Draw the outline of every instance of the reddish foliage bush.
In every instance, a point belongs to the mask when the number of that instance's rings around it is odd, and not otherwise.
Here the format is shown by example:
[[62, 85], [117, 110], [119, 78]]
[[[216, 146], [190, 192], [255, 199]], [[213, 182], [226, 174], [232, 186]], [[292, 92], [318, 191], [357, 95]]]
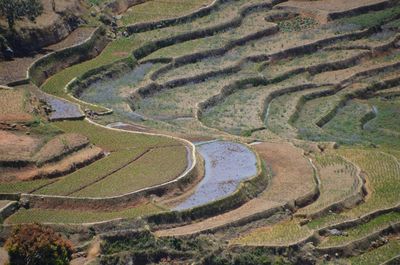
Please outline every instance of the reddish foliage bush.
[[54, 230], [48, 227], [37, 224], [18, 226], [13, 232], [12, 236], [7, 240], [5, 246], [9, 254], [10, 265], [67, 265], [71, 259], [73, 249], [72, 244], [70, 241], [63, 239], [61, 235], [54, 232]]

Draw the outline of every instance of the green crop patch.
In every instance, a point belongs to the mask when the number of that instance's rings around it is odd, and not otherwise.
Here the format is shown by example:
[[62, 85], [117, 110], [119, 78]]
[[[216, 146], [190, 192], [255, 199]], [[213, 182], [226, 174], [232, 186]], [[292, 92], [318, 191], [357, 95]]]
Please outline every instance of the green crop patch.
[[386, 214], [375, 218], [364, 224], [362, 224], [350, 229], [344, 230], [347, 235], [345, 236], [330, 236], [323, 240], [320, 246], [322, 247], [335, 246], [344, 244], [361, 238], [386, 227], [392, 223], [400, 222], [400, 213], [396, 212]]
[[390, 240], [390, 242], [384, 245], [372, 250], [360, 255], [349, 259], [352, 265], [373, 265], [380, 264], [389, 260], [399, 255], [400, 251], [400, 239], [397, 238]]
[[322, 155], [316, 157], [319, 177], [321, 181], [320, 192], [319, 198], [313, 203], [306, 207], [299, 210], [298, 213], [303, 214], [310, 214], [316, 212], [325, 208], [344, 199], [350, 195], [355, 193], [362, 180], [359, 180], [357, 174], [357, 170], [354, 165], [346, 161], [339, 156], [333, 155]]
[[99, 222], [122, 218], [136, 218], [161, 212], [160, 208], [150, 203], [148, 204], [142, 205], [132, 208], [125, 209], [120, 211], [106, 211], [102, 212], [96, 211], [59, 210], [41, 209], [21, 209], [7, 219], [6, 218], [6, 223], [12, 224], [33, 223], [48, 223], [71, 224], [77, 224]]
[[364, 203], [346, 213], [352, 216], [358, 216], [361, 214], [373, 211], [382, 208], [392, 207], [400, 202], [397, 190], [400, 188], [400, 165], [396, 159], [389, 155], [379, 151], [375, 151], [371, 149], [367, 150], [353, 149], [342, 149], [339, 153], [362, 168], [366, 173], [373, 190], [369, 199]]
[[150, 147], [170, 145], [178, 142], [171, 138], [159, 136], [155, 136], [125, 132], [107, 129], [107, 128], [94, 125], [85, 121], [65, 121], [61, 122], [55, 123], [59, 128], [66, 132], [73, 132], [79, 131], [83, 135], [89, 138], [90, 142], [107, 150], [108, 151], [115, 151], [123, 149]]
[[93, 184], [77, 192], [72, 194], [72, 196], [87, 197], [110, 196], [114, 196], [136, 191], [145, 188], [165, 183], [178, 177], [186, 169], [187, 163], [185, 147], [181, 146], [175, 147], [163, 147], [154, 149], [147, 153], [131, 164], [100, 181]]
[[207, 5], [214, 1], [210, 0], [202, 0], [198, 1], [184, 0], [173, 1], [175, 2], [171, 5], [171, 1], [159, 0], [153, 1], [147, 1], [141, 4], [133, 6], [127, 11], [123, 15], [121, 21], [123, 25], [128, 25], [141, 22], [154, 21], [181, 16], [197, 10], [202, 7]]
[[47, 179], [43, 179], [41, 180], [26, 181], [20, 182], [6, 182], [0, 183], [0, 192], [3, 193], [28, 193], [37, 189], [41, 187], [52, 183], [54, 180]]
[[106, 157], [98, 161], [58, 180], [54, 183], [34, 192], [37, 194], [56, 195], [69, 195], [82, 189], [87, 186], [100, 180], [128, 165], [147, 150], [145, 149], [134, 149], [130, 150], [123, 150], [112, 153]]
[[400, 15], [400, 7], [396, 5], [396, 7], [384, 9], [384, 10], [372, 12], [348, 18], [343, 19], [338, 23], [349, 24], [354, 24], [359, 26], [363, 28], [369, 28], [386, 23], [387, 23], [396, 18]]
[[230, 244], [255, 245], [284, 245], [292, 243], [305, 238], [311, 235], [312, 231], [305, 226], [301, 227], [295, 222], [291, 221], [287, 221], [270, 226], [255, 229], [249, 233], [231, 241]]

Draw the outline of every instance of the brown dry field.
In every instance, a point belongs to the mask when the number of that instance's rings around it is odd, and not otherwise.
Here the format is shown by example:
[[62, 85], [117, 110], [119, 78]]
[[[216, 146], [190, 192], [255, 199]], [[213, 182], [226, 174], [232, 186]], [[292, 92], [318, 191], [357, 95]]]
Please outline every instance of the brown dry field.
[[5, 160], [26, 159], [30, 158], [33, 153], [37, 150], [41, 143], [41, 139], [32, 136], [28, 136], [21, 133], [13, 132], [13, 133], [1, 130], [0, 131], [0, 159]]
[[25, 96], [25, 90], [16, 90], [0, 89], [0, 123], [4, 123], [15, 122], [15, 123], [22, 122], [30, 122], [33, 118], [31, 114], [27, 113], [26, 106], [29, 103], [26, 103], [27, 98]]
[[295, 147], [289, 143], [262, 143], [254, 146], [255, 149], [266, 163], [271, 167], [274, 174], [272, 181], [265, 192], [261, 195], [264, 197], [277, 202], [285, 202], [294, 200], [312, 191], [316, 184], [313, 175], [313, 169], [310, 163], [303, 155], [303, 150]]
[[0, 61], [0, 68], [2, 69], [0, 72], [0, 85], [4, 85], [16, 81], [21, 80], [26, 78], [27, 71], [30, 65], [37, 60], [42, 57], [51, 52], [63, 49], [80, 43], [85, 40], [94, 32], [95, 28], [85, 27], [79, 27], [63, 40], [61, 42], [45, 47], [38, 53], [34, 54], [30, 56], [22, 57], [17, 57], [10, 61]]
[[9, 161], [26, 160], [39, 163], [38, 165], [30, 164], [21, 168], [4, 168], [0, 170], [0, 181], [6, 182], [18, 180], [29, 180], [41, 178], [45, 178], [48, 176], [60, 176], [66, 173], [73, 171], [77, 168], [96, 160], [102, 156], [103, 152], [101, 148], [90, 146], [87, 138], [81, 135], [74, 133], [69, 133], [56, 136], [46, 143], [43, 143], [44, 139], [38, 136], [26, 135], [21, 132], [15, 131], [12, 132], [8, 131], [0, 130], [0, 160]]
[[238, 221], [247, 217], [255, 215], [259, 213], [268, 211], [276, 207], [282, 206], [289, 201], [294, 200], [307, 194], [313, 190], [315, 186], [313, 175], [313, 170], [310, 164], [304, 156], [301, 150], [288, 143], [263, 143], [253, 146], [261, 157], [272, 169], [274, 173], [272, 180], [267, 189], [256, 198], [248, 202], [236, 209], [220, 215], [192, 224], [175, 228], [157, 231], [154, 233], [158, 236], [175, 236], [192, 234], [226, 225], [230, 223]]
[[7, 170], [1, 173], [0, 181], [14, 181], [15, 179], [24, 181], [42, 178], [46, 178], [48, 176], [61, 176], [66, 174], [64, 173], [74, 171], [78, 167], [82, 165], [88, 164], [102, 156], [103, 152], [101, 148], [96, 147], [92, 146], [71, 154], [67, 156], [59, 161], [52, 163], [47, 164], [39, 168], [35, 166], [30, 166], [20, 169], [15, 169], [15, 168]]
[[89, 144], [88, 138], [82, 135], [75, 133], [68, 133], [60, 135], [55, 137], [46, 143], [39, 151], [35, 156], [33, 160], [40, 162], [45, 162], [55, 158], [61, 156], [66, 153]]

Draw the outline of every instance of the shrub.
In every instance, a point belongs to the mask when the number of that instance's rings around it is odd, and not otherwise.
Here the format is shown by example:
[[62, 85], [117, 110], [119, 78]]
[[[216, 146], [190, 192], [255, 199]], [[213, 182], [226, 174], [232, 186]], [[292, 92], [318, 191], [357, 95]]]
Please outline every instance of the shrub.
[[17, 227], [9, 239], [5, 242], [5, 247], [9, 253], [10, 265], [67, 265], [71, 259], [71, 256], [73, 251], [71, 242], [63, 239], [62, 236], [54, 232], [54, 230], [48, 227], [37, 224], [30, 224]]

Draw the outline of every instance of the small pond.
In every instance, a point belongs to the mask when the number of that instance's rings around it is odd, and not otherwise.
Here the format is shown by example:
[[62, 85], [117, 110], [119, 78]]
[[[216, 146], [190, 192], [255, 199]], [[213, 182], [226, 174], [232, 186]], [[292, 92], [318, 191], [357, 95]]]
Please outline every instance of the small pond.
[[55, 120], [70, 119], [74, 119], [83, 118], [84, 114], [80, 111], [79, 105], [71, 103], [68, 101], [61, 99], [59, 99], [50, 95], [46, 95], [44, 98], [48, 105], [50, 105], [53, 111], [51, 113], [49, 119], [54, 121]]
[[242, 144], [225, 141], [213, 141], [211, 142], [205, 142], [196, 144], [197, 150], [201, 154], [205, 161], [205, 176], [198, 185], [194, 193], [183, 202], [176, 206], [174, 210], [183, 210], [202, 205], [225, 197], [233, 193], [238, 187], [241, 182], [254, 176], [257, 172], [257, 160], [255, 155], [249, 148]]

